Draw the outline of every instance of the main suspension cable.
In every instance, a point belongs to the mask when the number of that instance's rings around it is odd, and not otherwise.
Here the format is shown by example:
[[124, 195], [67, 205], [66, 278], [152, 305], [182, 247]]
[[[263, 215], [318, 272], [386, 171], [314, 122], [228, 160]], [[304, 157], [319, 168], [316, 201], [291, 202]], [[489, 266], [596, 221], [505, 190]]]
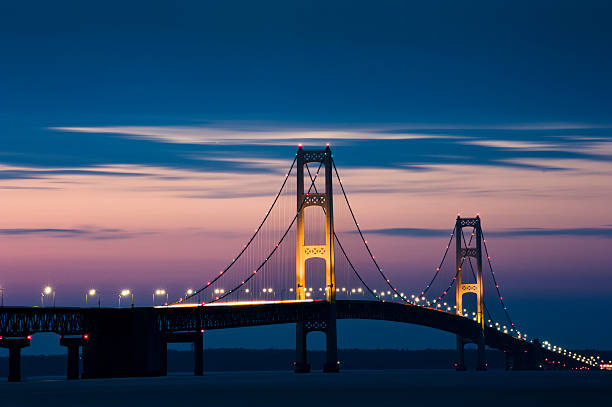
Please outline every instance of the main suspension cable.
[[[336, 240], [340, 249], [352, 270], [357, 277], [364, 286], [370, 293], [372, 295], [379, 301], [382, 299], [367, 285], [354, 266], [348, 256], [342, 245], [338, 236], [334, 229], [334, 237]], [[309, 167], [306, 163], [306, 168], [311, 181], [314, 181]], [[313, 183], [315, 193], [318, 193], [316, 186]], [[325, 212], [325, 208], [323, 208], [324, 214]]]
[[285, 187], [297, 160], [297, 154], [293, 161], [288, 172], [286, 174], [280, 189], [265, 216], [253, 234], [235, 258], [213, 279], [198, 289], [194, 291], [191, 295], [187, 295], [174, 302], [175, 304], [189, 299], [201, 293], [222, 277], [241, 257], [249, 247], [262, 228], [279, 199]]
[[[296, 213], [288, 227], [280, 239], [272, 250], [262, 263], [246, 278], [237, 285], [220, 296], [214, 299], [209, 303], [213, 303], [221, 300], [242, 287], [256, 275], [265, 265], [278, 249], [293, 226], [300, 212], [302, 211], [305, 200], [302, 200], [298, 209]], [[322, 161], [318, 168], [314, 178], [307, 192], [310, 193], [318, 176], [323, 163]]]
[[421, 296], [424, 296], [429, 290], [439, 274], [442, 267], [449, 251], [449, 249], [454, 237], [454, 231], [450, 234], [450, 238], [449, 241], [446, 246], [444, 254], [441, 261], [436, 269], [436, 271], [433, 277], [427, 285], [425, 289], [421, 291]]
[[356, 219], [356, 217], [348, 200], [348, 198], [342, 183], [334, 160], [332, 158], [332, 164], [341, 189], [349, 210], [354, 223], [363, 242], [369, 254], [371, 259], [381, 276], [385, 281], [386, 283], [401, 300], [409, 304], [413, 304], [398, 292], [396, 288], [391, 284], [389, 279], [386, 276], [377, 262], [374, 255], [369, 247], [367, 242]]
[[[468, 260], [472, 275], [475, 281], [477, 281], [476, 273], [475, 272], [471, 259], [472, 258], [468, 256]], [[482, 297], [483, 306], [484, 310], [487, 315], [488, 320], [493, 320], [489, 311], [486, 305], [485, 299], [483, 298]], [[462, 235], [463, 241], [466, 246], [466, 248], [469, 248], [469, 244], [466, 241], [465, 237], [462, 232]], [[474, 232], [473, 231], [471, 237], [475, 236], [474, 235]], [[484, 281], [480, 283], [484, 284]], [[471, 245], [471, 240], [470, 243]]]
[[504, 303], [503, 298], [500, 291], [499, 284], [498, 284], [492, 267], [491, 258], [489, 254], [487, 249], [486, 240], [483, 233], [482, 237], [483, 241], [483, 245], [485, 249], [485, 255], [487, 256], [487, 260], [489, 267], [496, 289], [498, 296], [504, 312], [508, 321], [514, 330], [515, 324], [512, 320], [509, 313], [507, 308]]
[[[438, 301], [442, 300], [442, 298], [444, 298], [455, 283], [456, 279], [457, 279], [459, 270], [457, 268], [455, 275], [452, 279], [446, 290], [444, 290], [442, 295], [438, 297]], [[461, 262], [459, 266], [461, 268], [463, 267], [464, 259], [465, 261], [465, 257], [466, 256], [462, 257]], [[473, 235], [472, 234], [469, 241], [468, 246], [472, 243]], [[464, 240], [463, 231], [461, 233]]]

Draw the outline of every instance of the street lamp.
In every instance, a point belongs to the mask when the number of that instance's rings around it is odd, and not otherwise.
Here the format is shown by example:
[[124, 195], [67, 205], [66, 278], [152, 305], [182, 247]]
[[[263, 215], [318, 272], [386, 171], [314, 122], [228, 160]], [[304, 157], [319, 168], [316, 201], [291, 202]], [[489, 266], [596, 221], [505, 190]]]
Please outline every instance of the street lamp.
[[88, 297], [93, 297], [97, 296], [98, 298], [98, 306], [100, 309], [100, 293], [97, 292], [97, 290], [92, 288], [93, 289], [89, 289], [85, 294], [85, 302], [86, 308], [88, 305]]
[[155, 306], [155, 297], [158, 296], [166, 296], [166, 305], [168, 301], [168, 294], [166, 290], [162, 289], [156, 289], [153, 294], [153, 306]]
[[47, 286], [44, 287], [41, 293], [41, 306], [44, 307], [44, 297], [47, 296], [52, 296], [52, 299], [53, 307], [55, 307], [55, 292], [52, 287], [47, 285]]
[[121, 298], [131, 296], [131, 305], [133, 308], [134, 304], [134, 300], [133, 302], [134, 294], [128, 289], [124, 289], [119, 293], [118, 300], [118, 305], [120, 309], [121, 303]]

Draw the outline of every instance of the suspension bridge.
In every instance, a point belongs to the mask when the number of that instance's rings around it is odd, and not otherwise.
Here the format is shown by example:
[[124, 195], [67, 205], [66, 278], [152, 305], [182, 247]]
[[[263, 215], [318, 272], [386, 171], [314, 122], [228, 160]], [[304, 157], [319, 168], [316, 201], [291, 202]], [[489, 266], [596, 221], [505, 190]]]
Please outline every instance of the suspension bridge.
[[[307, 334], [316, 330], [326, 334], [326, 359], [323, 370], [332, 373], [340, 370], [337, 348], [337, 319], [364, 319], [392, 321], [420, 325], [456, 335], [456, 370], [466, 370], [464, 346], [471, 343], [477, 346], [477, 370], [487, 370], [485, 347], [505, 352], [507, 370], [572, 369], [586, 370], [600, 367], [597, 357], [581, 355], [550, 343], [528, 338], [511, 318], [494, 271], [479, 215], [468, 218], [458, 215], [439, 263], [429, 281], [420, 290], [402, 290], [391, 281], [381, 266], [361, 229], [328, 145], [324, 150], [305, 150], [300, 146], [271, 205], [250, 237], [224, 269], [205, 275], [214, 277], [175, 301], [160, 306], [123, 308], [17, 307], [0, 307], [0, 346], [9, 349], [9, 381], [21, 381], [20, 362], [21, 349], [30, 345], [31, 335], [42, 332], [53, 332], [60, 335], [60, 344], [68, 348], [67, 375], [68, 379], [112, 377], [154, 376], [167, 374], [167, 343], [185, 342], [194, 344], [194, 374], [203, 375], [203, 334], [208, 330], [290, 323], [296, 325], [295, 373], [310, 372], [307, 356]], [[339, 199], [334, 200], [333, 189], [340, 189]], [[79, 361], [81, 348], [83, 371], [81, 375]]]

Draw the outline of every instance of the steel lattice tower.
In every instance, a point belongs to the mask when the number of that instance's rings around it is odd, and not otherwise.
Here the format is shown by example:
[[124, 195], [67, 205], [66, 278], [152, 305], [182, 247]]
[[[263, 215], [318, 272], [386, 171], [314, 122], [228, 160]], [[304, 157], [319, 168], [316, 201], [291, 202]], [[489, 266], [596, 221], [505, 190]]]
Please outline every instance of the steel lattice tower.
[[[332, 177], [333, 171], [331, 159], [331, 152], [328, 146], [325, 150], [305, 151], [300, 147], [298, 151], [297, 164], [297, 216], [296, 253], [296, 300], [306, 300], [305, 273], [305, 265], [307, 260], [311, 258], [322, 258], [326, 264], [326, 298], [328, 302], [335, 302], [334, 240], [333, 206], [332, 183]], [[326, 214], [325, 229], [325, 243], [317, 245], [304, 245], [304, 224], [306, 208], [312, 206], [320, 206]], [[304, 189], [304, 166], [312, 162], [320, 162], [325, 169], [325, 193], [311, 193]]]
[[[314, 150], [306, 151], [299, 147], [297, 155], [297, 209], [296, 240], [296, 300], [306, 300], [306, 282], [305, 269], [306, 261], [311, 258], [322, 258], [326, 264], [326, 299], [329, 304], [326, 315], [322, 315], [319, 320], [299, 320], [296, 325], [296, 372], [307, 372], [311, 369], [306, 360], [307, 343], [305, 338], [310, 331], [323, 331], [326, 335], [327, 352], [324, 372], [338, 372], [335, 293], [336, 295], [334, 260], [334, 237], [332, 181], [333, 169], [331, 151], [328, 145], [325, 150]], [[325, 244], [305, 245], [304, 224], [306, 208], [312, 206], [320, 206], [325, 213]], [[310, 181], [308, 190], [304, 190], [304, 166], [311, 162], [320, 163], [325, 169], [325, 193], [310, 193]]]
[[[483, 283], [482, 272], [483, 268], [482, 259], [482, 233], [480, 217], [478, 215], [474, 218], [465, 218], [457, 217], [455, 228], [456, 252], [456, 311], [457, 315], [463, 316], [463, 295], [470, 293], [476, 294], [477, 312], [477, 321], [479, 325], [481, 333], [477, 342], [478, 350], [478, 370], [486, 370], [487, 366], [485, 355], [484, 326], [484, 317], [483, 313], [484, 309]], [[463, 283], [463, 264], [466, 258], [475, 258], [476, 262], [476, 281], [473, 283]], [[464, 347], [467, 339], [457, 334], [457, 370], [465, 370]], [[473, 227], [476, 247], [462, 247], [463, 241], [462, 229], [465, 227]]]

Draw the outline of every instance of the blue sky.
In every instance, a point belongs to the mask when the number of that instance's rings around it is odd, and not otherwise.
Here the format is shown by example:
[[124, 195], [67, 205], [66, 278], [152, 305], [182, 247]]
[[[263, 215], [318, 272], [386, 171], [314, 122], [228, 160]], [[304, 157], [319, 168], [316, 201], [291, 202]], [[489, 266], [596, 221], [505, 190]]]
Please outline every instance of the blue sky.
[[366, 123], [420, 123], [430, 125], [488, 125], [561, 122], [566, 123], [608, 124], [611, 58], [605, 50], [610, 48], [609, 3], [602, 1], [485, 2], [460, 3], [437, 1], [414, 5], [403, 2], [306, 2], [296, 4], [284, 2], [240, 3], [180, 2], [169, 5], [164, 2], [107, 2], [95, 5], [69, 1], [51, 5], [45, 2], [3, 2], [2, 27], [4, 112], [27, 120], [38, 119], [48, 123], [179, 124], [221, 119], [343, 124]]
[[[599, 326], [610, 305], [607, 284], [610, 275], [612, 143], [612, 56], [611, 7], [607, 1], [469, 2], [433, 1], [415, 5], [404, 2], [175, 2], [107, 2], [95, 4], [72, 1], [56, 2], [3, 2], [0, 6], [0, 183], [5, 219], [0, 225], [0, 239], [6, 249], [0, 259], [0, 282], [6, 289], [7, 301], [38, 302], [39, 285], [53, 282], [64, 305], [79, 305], [83, 288], [95, 284], [112, 291], [120, 283], [145, 293], [152, 288], [142, 282], [144, 274], [177, 292], [208, 279], [211, 272], [201, 269], [205, 259], [215, 269], [234, 254], [268, 203], [299, 142], [318, 146], [330, 141], [362, 223], [395, 279], [414, 290], [429, 278], [426, 271], [406, 274], [401, 253], [410, 249], [418, 271], [434, 265], [457, 211], [483, 214], [507, 289], [505, 294], [528, 329], [551, 332], [548, 339], [578, 347], [609, 347], [612, 330]], [[380, 341], [377, 335], [346, 346], [450, 347], [448, 338], [414, 329]], [[532, 308], [565, 309], [569, 301], [582, 325], [569, 329], [530, 313]], [[204, 253], [201, 248], [216, 244], [225, 220], [224, 246]], [[260, 334], [261, 347], [279, 334]], [[233, 207], [248, 207], [244, 214], [234, 214]]]

